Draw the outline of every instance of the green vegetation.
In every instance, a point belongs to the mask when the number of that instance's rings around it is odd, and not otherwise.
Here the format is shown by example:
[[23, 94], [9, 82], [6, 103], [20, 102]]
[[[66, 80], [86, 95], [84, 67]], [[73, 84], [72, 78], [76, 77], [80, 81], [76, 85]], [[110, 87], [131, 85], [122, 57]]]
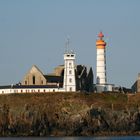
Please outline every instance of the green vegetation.
[[78, 136], [84, 135], [86, 136], [106, 134], [109, 135], [115, 133], [119, 133], [124, 132], [128, 134], [129, 131], [137, 133], [140, 129], [139, 125], [140, 123], [140, 94], [133, 95], [129, 95], [116, 93], [97, 94], [93, 93], [89, 94], [81, 93], [50, 93], [44, 94], [32, 93], [34, 94], [28, 93], [30, 94], [18, 94], [4, 95], [0, 95], [0, 136], [73, 136], [71, 135]]

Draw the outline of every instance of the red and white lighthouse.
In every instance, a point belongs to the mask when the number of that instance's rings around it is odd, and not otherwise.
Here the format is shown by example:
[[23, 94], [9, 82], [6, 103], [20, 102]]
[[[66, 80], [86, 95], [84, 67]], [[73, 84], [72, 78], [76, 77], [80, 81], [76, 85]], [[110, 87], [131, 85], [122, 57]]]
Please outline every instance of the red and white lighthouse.
[[106, 43], [103, 39], [104, 36], [102, 32], [101, 31], [98, 35], [98, 39], [99, 38], [96, 42], [97, 56], [96, 72], [96, 84], [102, 85], [106, 85], [107, 84], [106, 69]]

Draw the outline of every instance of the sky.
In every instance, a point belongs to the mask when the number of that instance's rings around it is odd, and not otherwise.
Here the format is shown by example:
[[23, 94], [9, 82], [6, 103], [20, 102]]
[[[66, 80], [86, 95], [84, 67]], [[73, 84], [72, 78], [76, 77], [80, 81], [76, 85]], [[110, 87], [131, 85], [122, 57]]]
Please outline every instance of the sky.
[[55, 67], [64, 63], [63, 56], [65, 49], [65, 44], [68, 37], [70, 41], [69, 48], [76, 53], [76, 64], [82, 64], [93, 68], [94, 78], [94, 82], [95, 84], [96, 70], [96, 42], [98, 33], [102, 31], [104, 35], [104, 39], [107, 43], [106, 51], [107, 67], [107, 79], [109, 83], [119, 86], [131, 87], [137, 78], [137, 76], [140, 71], [140, 66], [139, 62], [140, 58], [140, 8], [140, 0], [0, 0], [0, 85], [14, 84], [20, 82], [29, 70], [35, 63], [44, 74], [51, 73]]

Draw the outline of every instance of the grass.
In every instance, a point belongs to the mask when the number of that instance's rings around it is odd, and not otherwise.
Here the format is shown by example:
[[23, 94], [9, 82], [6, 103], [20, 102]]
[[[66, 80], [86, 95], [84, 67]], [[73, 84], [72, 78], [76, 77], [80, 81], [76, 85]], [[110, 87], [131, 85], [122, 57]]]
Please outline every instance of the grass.
[[4, 95], [0, 95], [0, 106], [3, 106], [1, 105], [6, 104], [10, 106], [10, 111], [14, 113], [14, 114], [18, 114], [23, 111], [26, 105], [35, 106], [42, 109], [45, 105], [45, 109], [49, 111], [50, 112], [57, 112], [63, 109], [71, 114], [74, 114], [80, 112], [80, 111], [92, 106], [93, 107], [100, 107], [105, 109], [124, 110], [127, 108], [130, 108], [135, 109], [140, 106], [140, 94], [137, 94], [129, 96], [125, 94], [115, 93], [104, 93], [106, 94], [100, 93], [93, 93], [89, 94], [81, 93], [45, 93], [47, 94], [42, 93], [38, 94], [39, 93], [32, 93], [28, 94], [16, 94]]
[[137, 94], [129, 97], [129, 102], [127, 95], [123, 94], [115, 93], [109, 94], [105, 93], [107, 94], [100, 93], [100, 94], [95, 93], [93, 94], [75, 93], [49, 93], [45, 94], [41, 93], [42, 94], [34, 93], [32, 93], [28, 94], [18, 94], [4, 95], [0, 95], [0, 105], [7, 104], [9, 105], [12, 110], [15, 110], [20, 111], [20, 109], [24, 107], [25, 104], [29, 104], [33, 105], [42, 106], [44, 103], [53, 107], [57, 107], [58, 106], [59, 108], [64, 107], [66, 107], [70, 109], [71, 110], [77, 110], [81, 108], [83, 106], [81, 105], [86, 105], [90, 107], [91, 105], [97, 107], [110, 108], [111, 106], [111, 104], [113, 104], [115, 108], [113, 109], [120, 109], [118, 110], [124, 109], [126, 105], [131, 106], [135, 106], [140, 105], [140, 94]]

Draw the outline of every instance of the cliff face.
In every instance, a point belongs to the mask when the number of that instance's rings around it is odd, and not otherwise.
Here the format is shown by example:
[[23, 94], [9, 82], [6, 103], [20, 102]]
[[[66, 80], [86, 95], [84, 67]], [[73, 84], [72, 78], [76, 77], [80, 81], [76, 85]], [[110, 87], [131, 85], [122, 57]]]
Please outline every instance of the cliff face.
[[25, 94], [17, 95], [19, 94], [11, 95], [0, 95], [0, 136], [83, 136], [106, 135], [118, 135], [139, 134], [140, 130], [140, 107], [139, 109], [140, 101], [140, 94], [129, 96], [122, 94], [96, 94], [86, 95], [82, 93], [49, 93], [47, 94]]

